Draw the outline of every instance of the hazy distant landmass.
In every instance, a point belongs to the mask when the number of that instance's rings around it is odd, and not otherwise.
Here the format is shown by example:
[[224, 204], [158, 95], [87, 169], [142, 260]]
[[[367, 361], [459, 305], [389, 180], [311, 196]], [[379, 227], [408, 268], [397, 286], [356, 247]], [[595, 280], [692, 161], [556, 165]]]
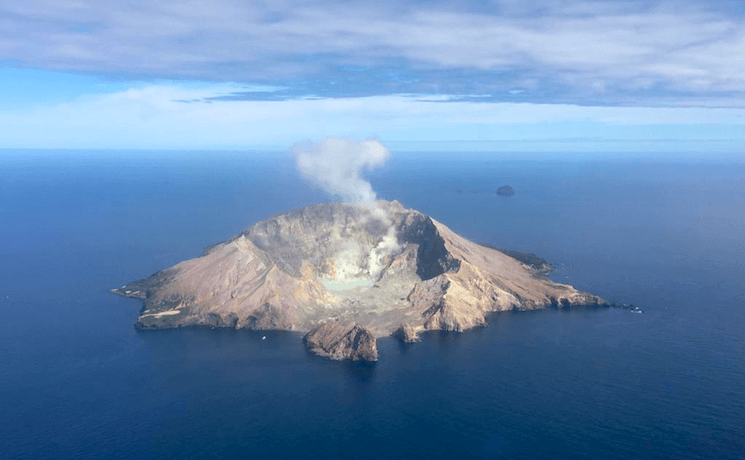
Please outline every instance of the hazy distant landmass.
[[313, 353], [336, 359], [377, 360], [376, 337], [395, 335], [407, 342], [417, 342], [417, 333], [428, 330], [462, 331], [485, 324], [488, 312], [537, 309], [552, 306], [567, 307], [577, 305], [609, 306], [604, 299], [542, 277], [552, 267], [538, 256], [479, 245], [459, 236], [441, 223], [417, 211], [405, 208], [397, 202], [379, 201], [369, 205], [330, 203], [303, 208], [257, 223], [234, 238], [207, 248], [203, 256], [186, 261], [112, 291], [118, 294], [145, 300], [135, 327], [149, 329], [201, 326], [308, 332], [304, 342]]

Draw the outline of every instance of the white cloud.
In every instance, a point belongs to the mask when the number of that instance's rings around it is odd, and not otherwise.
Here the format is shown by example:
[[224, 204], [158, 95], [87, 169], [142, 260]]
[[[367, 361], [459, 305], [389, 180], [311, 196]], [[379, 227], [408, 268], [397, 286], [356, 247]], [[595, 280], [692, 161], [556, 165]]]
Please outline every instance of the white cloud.
[[355, 203], [365, 202], [373, 204], [377, 198], [371, 184], [361, 176], [366, 171], [383, 165], [390, 155], [390, 151], [376, 139], [361, 141], [328, 137], [317, 143], [301, 142], [294, 144], [291, 150], [296, 162], [298, 169], [304, 177], [308, 178], [319, 185], [330, 194], [341, 196], [344, 201]]
[[[275, 147], [287, 150], [295, 141], [331, 135], [346, 138], [379, 138], [383, 141], [413, 141], [424, 142], [464, 140], [473, 141], [516, 139], [523, 132], [526, 140], [557, 137], [570, 138], [590, 135], [586, 129], [633, 129], [650, 125], [648, 137], [660, 136], [658, 126], [666, 125], [695, 128], [699, 126], [730, 126], [745, 134], [745, 109], [735, 108], [593, 107], [559, 104], [444, 102], [442, 97], [424, 101], [413, 96], [382, 96], [358, 98], [196, 103], [176, 102], [218, 95], [227, 88], [220, 86], [210, 89], [191, 89], [160, 85], [99, 95], [86, 96], [69, 103], [0, 111], [0, 147], [101, 148], [188, 148], [198, 149]], [[531, 126], [529, 131], [517, 131], [522, 125]]]
[[0, 5], [0, 59], [19, 59], [28, 65], [57, 69], [99, 72], [126, 72], [145, 75], [235, 80], [256, 79], [282, 79], [291, 76], [322, 74], [326, 68], [352, 63], [376, 65], [402, 58], [421, 69], [452, 68], [518, 72], [517, 79], [534, 74], [565, 82], [581, 90], [594, 91], [598, 81], [614, 88], [639, 91], [657, 84], [678, 91], [716, 93], [724, 91], [741, 92], [745, 84], [745, 18], [725, 4], [718, 9], [693, 2], [656, 3], [560, 1], [555, 3], [499, 1], [486, 11], [456, 10], [445, 4], [399, 2], [375, 7], [352, 3], [341, 5], [314, 2], [243, 2], [228, 0], [207, 3], [194, 1], [124, 2], [86, 0], [55, 2], [30, 0]]

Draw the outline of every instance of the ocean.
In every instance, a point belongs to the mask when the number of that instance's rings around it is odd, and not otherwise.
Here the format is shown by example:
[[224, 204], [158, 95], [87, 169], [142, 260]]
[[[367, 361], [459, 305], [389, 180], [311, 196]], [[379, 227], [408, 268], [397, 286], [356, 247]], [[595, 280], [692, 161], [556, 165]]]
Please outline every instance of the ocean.
[[[308, 354], [296, 333], [195, 329], [137, 332], [133, 326], [142, 304], [110, 294], [109, 290], [200, 254], [207, 245], [230, 238], [256, 221], [330, 198], [299, 177], [288, 154], [264, 152], [20, 151], [0, 150], [0, 459], [401, 458], [550, 459], [745, 459], [745, 161], [702, 155], [632, 155], [395, 153], [384, 167], [367, 174], [379, 196], [425, 212], [471, 240], [504, 248], [535, 253], [557, 267], [551, 277], [612, 301], [638, 304], [644, 313], [615, 309], [496, 313], [488, 318], [490, 326], [461, 333], [426, 332], [419, 344], [405, 345], [387, 337], [379, 340], [380, 361], [373, 364], [328, 361]], [[512, 185], [516, 195], [505, 198], [494, 193], [501, 185]]]

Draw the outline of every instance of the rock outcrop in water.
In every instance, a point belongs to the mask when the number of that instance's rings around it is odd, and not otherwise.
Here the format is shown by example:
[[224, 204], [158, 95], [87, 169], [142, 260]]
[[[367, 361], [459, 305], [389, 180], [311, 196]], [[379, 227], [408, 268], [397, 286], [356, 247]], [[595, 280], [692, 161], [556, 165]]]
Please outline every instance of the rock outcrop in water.
[[[396, 202], [380, 201], [370, 206], [331, 203], [307, 207], [257, 223], [234, 238], [207, 248], [201, 257], [184, 261], [149, 277], [114, 290], [118, 294], [145, 300], [136, 325], [141, 330], [193, 326], [311, 331], [324, 337], [336, 337], [336, 328], [355, 323], [355, 337], [377, 337], [390, 335], [404, 324], [404, 337], [412, 338], [411, 332], [437, 329], [459, 331], [486, 324], [486, 315], [494, 311], [538, 309], [551, 306], [610, 305], [598, 297], [552, 281], [539, 275], [534, 268], [504, 253], [469, 241], [452, 232], [448, 227], [415, 210], [406, 209]], [[348, 347], [350, 330], [339, 336], [339, 342], [312, 339], [313, 348], [329, 356], [367, 359], [374, 353]]]
[[505, 196], [509, 197], [514, 195], [514, 190], [511, 186], [507, 185], [498, 188], [496, 193], [501, 196]]
[[347, 359], [354, 360], [377, 361], [378, 357], [376, 338], [368, 329], [352, 323], [344, 325], [334, 322], [327, 322], [315, 328], [306, 334], [303, 340], [308, 350], [317, 355], [337, 360]]
[[416, 329], [412, 326], [407, 323], [401, 325], [394, 333], [393, 335], [398, 338], [405, 343], [414, 343], [420, 341]]

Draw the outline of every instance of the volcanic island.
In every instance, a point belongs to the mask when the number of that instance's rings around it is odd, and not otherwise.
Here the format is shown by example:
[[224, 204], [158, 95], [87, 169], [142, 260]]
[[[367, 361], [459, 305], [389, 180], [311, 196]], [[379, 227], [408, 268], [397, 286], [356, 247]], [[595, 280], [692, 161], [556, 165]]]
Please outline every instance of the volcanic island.
[[380, 200], [368, 204], [326, 203], [295, 210], [257, 223], [231, 239], [208, 247], [202, 255], [111, 291], [123, 296], [141, 299], [145, 302], [135, 325], [138, 329], [158, 329], [199, 326], [260, 330], [285, 330], [305, 333], [303, 341], [310, 352], [329, 358], [374, 361], [378, 359], [376, 338], [393, 335], [406, 342], [416, 342], [420, 332], [432, 330], [459, 331], [487, 325], [486, 316], [491, 312], [584, 306], [603, 307], [612, 305], [601, 298], [544, 277], [545, 263], [540, 267], [516, 253], [494, 249], [467, 240], [429, 216], [393, 201]]

